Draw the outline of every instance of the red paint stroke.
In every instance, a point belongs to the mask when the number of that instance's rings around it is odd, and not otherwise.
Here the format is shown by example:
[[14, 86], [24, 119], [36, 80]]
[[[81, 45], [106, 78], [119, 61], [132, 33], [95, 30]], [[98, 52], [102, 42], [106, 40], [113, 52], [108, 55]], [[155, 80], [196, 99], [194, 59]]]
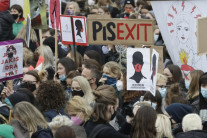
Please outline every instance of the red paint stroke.
[[[50, 17], [52, 28], [53, 28], [56, 29], [60, 28], [59, 27], [60, 21], [60, 13], [61, 15], [60, 6], [60, 0], [50, 0], [50, 11], [49, 15], [50, 13]], [[56, 24], [56, 28], [55, 28], [55, 24]]]
[[123, 31], [125, 30], [121, 30], [120, 27], [120, 26], [124, 25], [124, 23], [117, 23], [117, 39], [120, 40], [124, 40], [124, 37], [121, 37], [120, 34], [125, 32]]
[[201, 17], [201, 14], [197, 14], [199, 15], [195, 15], [197, 16], [193, 18], [197, 19], [199, 17]]
[[192, 9], [191, 13], [193, 13], [197, 7], [195, 5]]
[[173, 33], [174, 31], [175, 30], [170, 30], [170, 33]]
[[177, 11], [175, 7], [173, 6], [172, 5], [173, 12], [174, 10], [177, 15]]
[[167, 26], [170, 26], [175, 25], [171, 22], [167, 24], [169, 25]]
[[185, 1], [183, 1], [182, 4], [183, 10], [182, 8], [183, 12], [185, 8]]
[[168, 16], [173, 18], [174, 20], [174, 16], [172, 14], [168, 14]]
[[145, 28], [145, 42], [147, 42], [147, 26], [152, 26], [152, 24], [140, 24], [140, 26], [144, 26]]

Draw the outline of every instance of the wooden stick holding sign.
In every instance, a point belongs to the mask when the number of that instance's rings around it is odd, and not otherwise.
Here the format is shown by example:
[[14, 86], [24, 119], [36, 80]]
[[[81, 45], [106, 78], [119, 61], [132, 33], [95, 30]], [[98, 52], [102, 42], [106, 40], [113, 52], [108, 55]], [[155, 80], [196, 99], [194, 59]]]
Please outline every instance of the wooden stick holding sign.
[[57, 72], [57, 67], [58, 53], [58, 46], [57, 43], [58, 45], [57, 38], [57, 29], [55, 29], [55, 72]]

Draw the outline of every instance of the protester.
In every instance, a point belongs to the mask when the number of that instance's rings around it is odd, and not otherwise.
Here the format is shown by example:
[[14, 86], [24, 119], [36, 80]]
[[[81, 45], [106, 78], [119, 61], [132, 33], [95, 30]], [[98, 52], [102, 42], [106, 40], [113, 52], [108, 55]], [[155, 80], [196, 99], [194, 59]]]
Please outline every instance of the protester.
[[76, 137], [75, 133], [71, 127], [67, 126], [61, 126], [61, 127], [57, 129], [56, 133], [54, 134], [54, 138], [76, 138]]
[[65, 15], [76, 15], [76, 16], [80, 13], [80, 9], [78, 3], [73, 1], [69, 2], [68, 2], [65, 9], [64, 14]]

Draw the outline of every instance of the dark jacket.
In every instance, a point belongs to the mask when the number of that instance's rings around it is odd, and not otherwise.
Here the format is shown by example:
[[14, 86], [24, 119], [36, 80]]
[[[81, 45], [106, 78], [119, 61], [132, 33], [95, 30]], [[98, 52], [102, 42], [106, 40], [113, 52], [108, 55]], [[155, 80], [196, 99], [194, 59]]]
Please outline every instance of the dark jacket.
[[49, 128], [45, 129], [43, 129], [39, 127], [38, 127], [36, 132], [32, 134], [31, 138], [53, 138], [53, 135], [50, 129]]
[[206, 138], [207, 136], [207, 131], [199, 130], [193, 130], [191, 131], [178, 133], [176, 136], [176, 138]]
[[190, 105], [192, 107], [193, 113], [199, 114], [199, 96], [196, 97], [192, 99], [189, 99], [188, 101], [188, 105]]
[[43, 113], [47, 121], [49, 122], [53, 121], [51, 120], [58, 115], [65, 115], [69, 117], [69, 115], [64, 112], [64, 108], [61, 108], [58, 113], [57, 111], [52, 109]]
[[0, 12], [0, 41], [2, 41], [13, 40], [15, 37], [13, 34], [12, 24], [14, 23], [14, 19], [13, 16], [8, 12], [10, 11], [2, 11], [4, 12]]
[[[104, 129], [95, 137], [98, 138], [130, 138], [128, 137], [130, 136], [126, 135], [130, 133], [131, 125], [127, 123], [125, 123], [123, 127], [118, 131], [116, 131], [113, 127], [108, 124], [104, 124], [105, 129]], [[84, 127], [86, 131], [87, 136], [89, 137], [94, 128], [98, 126], [99, 124], [103, 124], [98, 122], [92, 122], [94, 121], [90, 120], [88, 121], [87, 121], [85, 125], [84, 126]]]

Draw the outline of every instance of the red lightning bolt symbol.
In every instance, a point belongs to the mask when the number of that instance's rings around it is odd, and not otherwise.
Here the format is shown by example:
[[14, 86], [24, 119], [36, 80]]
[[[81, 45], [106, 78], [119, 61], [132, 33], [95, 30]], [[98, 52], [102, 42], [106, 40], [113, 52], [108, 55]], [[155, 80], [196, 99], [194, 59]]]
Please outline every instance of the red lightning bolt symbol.
[[175, 17], [171, 14], [168, 14], [168, 16], [172, 17], [173, 18]]
[[174, 24], [171, 22], [167, 24], [169, 25], [167, 26], [172, 26]]
[[196, 7], [195, 5], [192, 9], [191, 13], [193, 13], [196, 8]]
[[176, 15], [177, 13], [176, 7], [175, 9], [173, 5], [172, 8], [174, 12], [175, 10]]
[[185, 5], [184, 6], [185, 1], [182, 2], [183, 11], [184, 11]]
[[200, 13], [199, 15], [195, 15], [197, 16], [193, 18], [196, 18], [201, 17]]

